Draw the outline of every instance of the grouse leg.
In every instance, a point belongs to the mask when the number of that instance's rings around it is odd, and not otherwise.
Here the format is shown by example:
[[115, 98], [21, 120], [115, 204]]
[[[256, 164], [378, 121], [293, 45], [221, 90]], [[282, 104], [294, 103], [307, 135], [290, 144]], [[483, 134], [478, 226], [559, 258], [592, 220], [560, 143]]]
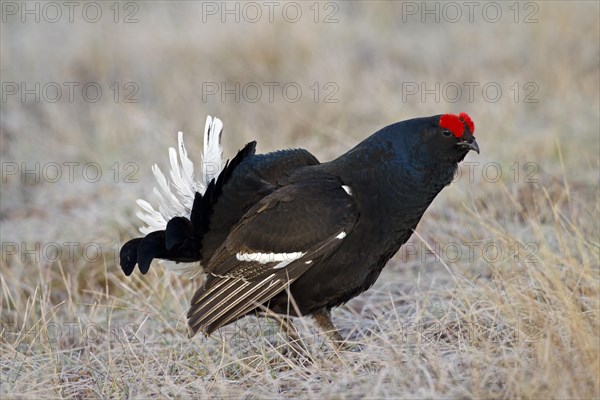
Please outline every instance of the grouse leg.
[[334, 345], [337, 349], [341, 349], [344, 345], [344, 339], [334, 325], [331, 319], [330, 311], [324, 308], [317, 311], [312, 314], [318, 326], [328, 338]]

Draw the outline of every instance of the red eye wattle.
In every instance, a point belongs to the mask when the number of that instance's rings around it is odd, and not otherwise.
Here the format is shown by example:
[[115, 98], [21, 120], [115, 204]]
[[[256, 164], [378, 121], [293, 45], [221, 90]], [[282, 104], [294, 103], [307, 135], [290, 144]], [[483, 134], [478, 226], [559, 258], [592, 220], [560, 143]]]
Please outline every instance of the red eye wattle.
[[443, 128], [450, 130], [455, 137], [460, 138], [463, 136], [465, 129], [465, 123], [468, 128], [472, 136], [475, 128], [473, 122], [469, 115], [463, 112], [461, 112], [458, 116], [453, 114], [445, 114], [440, 117], [439, 125]]
[[465, 127], [463, 123], [458, 116], [451, 114], [445, 114], [440, 117], [439, 125], [443, 128], [450, 130], [454, 136], [458, 138], [462, 137]]

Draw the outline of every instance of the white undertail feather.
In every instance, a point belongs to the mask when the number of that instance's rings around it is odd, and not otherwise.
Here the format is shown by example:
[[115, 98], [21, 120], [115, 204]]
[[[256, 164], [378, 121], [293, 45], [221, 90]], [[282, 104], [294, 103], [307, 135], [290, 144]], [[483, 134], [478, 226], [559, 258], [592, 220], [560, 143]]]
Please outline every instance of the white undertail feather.
[[[196, 191], [203, 194], [211, 180], [218, 177], [224, 166], [221, 142], [221, 134], [223, 125], [220, 119], [207, 116], [204, 133], [204, 153], [201, 158], [202, 170], [198, 176], [194, 171], [194, 164], [189, 158], [183, 140], [183, 132], [178, 132], [177, 150], [169, 148], [170, 176], [170, 183], [156, 163], [152, 166], [152, 170], [157, 183], [153, 190], [156, 200], [157, 208], [153, 207], [150, 203], [142, 199], [137, 199], [137, 204], [142, 210], [137, 212], [136, 216], [146, 224], [138, 229], [144, 235], [159, 230], [166, 229], [167, 222], [172, 218], [177, 216], [190, 217]], [[198, 263], [177, 263], [166, 261], [162, 261], [168, 269], [182, 275], [191, 277], [197, 275], [202, 271]]]
[[221, 140], [221, 136], [223, 125], [221, 121], [217, 118], [211, 121], [211, 117], [208, 117], [205, 125], [204, 142], [204, 158], [202, 166], [202, 171], [205, 184], [208, 185], [213, 178], [217, 178], [223, 168], [223, 162]]
[[183, 139], [183, 133], [179, 131], [178, 137], [179, 162], [175, 149], [169, 147], [169, 156], [171, 167], [170, 175], [172, 183], [183, 202], [182, 203], [190, 213], [193, 203], [196, 190], [204, 194], [205, 188], [204, 182], [198, 182], [194, 181], [194, 166], [192, 161], [188, 158]]

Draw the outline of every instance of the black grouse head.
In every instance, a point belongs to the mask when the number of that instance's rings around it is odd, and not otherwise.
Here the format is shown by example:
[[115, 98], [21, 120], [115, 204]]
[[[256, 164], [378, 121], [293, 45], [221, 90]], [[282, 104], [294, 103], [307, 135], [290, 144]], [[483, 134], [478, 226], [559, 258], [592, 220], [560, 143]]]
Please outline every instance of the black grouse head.
[[403, 172], [424, 183], [432, 183], [433, 187], [444, 186], [450, 183], [458, 166], [471, 149], [479, 153], [479, 147], [473, 135], [474, 131], [474, 125], [470, 117], [465, 112], [458, 115], [450, 114], [438, 115], [408, 120], [391, 125], [383, 129], [380, 136], [393, 150], [396, 165], [400, 167]]
[[479, 153], [479, 147], [474, 137], [474, 124], [469, 116], [465, 113], [460, 113], [458, 116], [453, 114], [445, 114], [435, 116], [425, 119], [430, 121], [426, 124], [422, 128], [419, 149], [417, 151], [426, 157], [430, 157], [432, 162], [447, 163], [457, 163], [463, 160], [469, 151], [473, 150]]
[[470, 149], [479, 153], [479, 147], [474, 137], [474, 124], [469, 116], [465, 112], [458, 115], [446, 114], [419, 118], [403, 121], [387, 126], [359, 145], [355, 149], [359, 149], [365, 145], [370, 146], [382, 144], [382, 149], [393, 149], [392, 156], [412, 165], [418, 164], [423, 165], [456, 164], [463, 160]]

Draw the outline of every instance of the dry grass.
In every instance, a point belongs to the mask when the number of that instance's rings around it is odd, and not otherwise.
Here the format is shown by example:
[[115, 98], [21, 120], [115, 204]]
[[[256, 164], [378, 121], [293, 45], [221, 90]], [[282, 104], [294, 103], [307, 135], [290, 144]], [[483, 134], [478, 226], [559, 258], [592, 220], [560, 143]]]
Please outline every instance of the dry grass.
[[[475, 23], [421, 23], [417, 16], [404, 23], [401, 2], [341, 4], [335, 24], [314, 23], [308, 2], [301, 7], [307, 17], [294, 25], [277, 16], [274, 23], [221, 23], [217, 16], [201, 23], [201, 3], [181, 2], [171, 6], [140, 1], [137, 24], [114, 24], [107, 4], [99, 24], [86, 23], [76, 14], [74, 23], [23, 23], [12, 17], [2, 24], [2, 81], [22, 83], [98, 82], [105, 93], [100, 101], [21, 101], [18, 95], [2, 100], [1, 127], [3, 177], [1, 195], [0, 395], [4, 398], [108, 397], [345, 398], [600, 398], [600, 319], [599, 62], [598, 3], [539, 2], [538, 24], [515, 23], [506, 4], [503, 19], [494, 25], [477, 16]], [[191, 154], [199, 151], [205, 114], [217, 115], [225, 121], [224, 142], [229, 155], [255, 137], [262, 152], [289, 146], [304, 146], [326, 161], [388, 123], [416, 116], [465, 110], [474, 117], [482, 155], [469, 155], [475, 175], [471, 182], [465, 174], [441, 194], [426, 214], [411, 242], [392, 260], [373, 288], [334, 312], [334, 321], [361, 351], [336, 353], [320, 336], [309, 319], [295, 321], [310, 355], [293, 353], [271, 322], [248, 318], [208, 338], [186, 336], [184, 313], [196, 283], [180, 280], [154, 267], [147, 276], [124, 277], [114, 258], [120, 244], [135, 235], [134, 198], [150, 196], [150, 164], [167, 165], [166, 147], [175, 144], [176, 130], [184, 130]], [[220, 101], [214, 96], [203, 102], [202, 83], [297, 82], [303, 90], [301, 101]], [[402, 100], [402, 83], [498, 82], [504, 92], [499, 102], [485, 101], [480, 95], [454, 103], [415, 96]], [[65, 162], [98, 163], [104, 175], [97, 183], [86, 182], [77, 166], [72, 183], [66, 176], [56, 182], [7, 174], [7, 167], [21, 163], [46, 165]], [[338, 84], [337, 103], [314, 102], [309, 87], [313, 82]], [[113, 102], [110, 84], [137, 83], [139, 103]], [[510, 87], [514, 82], [538, 84], [537, 103], [515, 102]], [[483, 165], [498, 162], [504, 175], [496, 182], [482, 178]], [[138, 184], [124, 182], [125, 162], [136, 163]], [[527, 181], [526, 162], [536, 164], [535, 183]], [[112, 166], [117, 162], [120, 172], [116, 183]], [[509, 167], [519, 162], [519, 177]], [[92, 254], [81, 253], [86, 243]], [[103, 251], [95, 258], [96, 243]]]

